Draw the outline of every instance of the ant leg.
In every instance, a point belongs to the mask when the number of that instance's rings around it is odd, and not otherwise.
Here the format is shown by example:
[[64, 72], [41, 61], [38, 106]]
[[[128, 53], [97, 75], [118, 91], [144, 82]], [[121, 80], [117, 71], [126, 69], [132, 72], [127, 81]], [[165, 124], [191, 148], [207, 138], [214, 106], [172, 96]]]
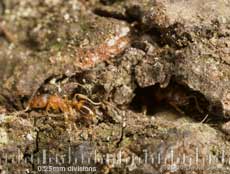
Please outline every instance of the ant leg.
[[203, 114], [204, 112], [200, 107], [196, 96], [191, 96], [188, 98], [190, 98], [194, 99], [196, 108], [199, 112]]
[[64, 121], [65, 125], [68, 125], [69, 121], [68, 115], [65, 111], [64, 114]]
[[144, 105], [141, 107], [141, 111], [144, 115], [145, 117], [147, 114], [147, 107], [148, 106]]
[[208, 113], [202, 120], [200, 123], [204, 123], [207, 119], [209, 115]]
[[73, 108], [69, 106], [68, 107], [68, 111], [69, 115], [68, 117], [70, 117], [67, 119], [73, 121], [74, 119], [75, 113]]
[[22, 111], [25, 112], [26, 112], [30, 110], [31, 109], [29, 105]]
[[3, 33], [5, 37], [8, 42], [13, 43], [15, 44], [17, 41], [14, 35], [2, 24], [0, 24], [0, 29], [2, 33]]
[[76, 99], [77, 96], [81, 98], [82, 99], [89, 101], [91, 104], [96, 105], [101, 105], [101, 102], [95, 102], [90, 99], [86, 96], [82, 94], [78, 94], [78, 93], [74, 95], [74, 99]]
[[181, 114], [185, 114], [184, 111], [183, 111], [173, 102], [169, 102], [169, 103], [175, 110]]
[[49, 111], [51, 107], [52, 108], [51, 104], [49, 102], [46, 107], [46, 111], [45, 109], [47, 115], [49, 115]]
[[73, 108], [69, 107], [69, 112], [72, 118], [74, 115], [74, 113]]
[[[69, 116], [67, 112], [64, 112], [64, 124], [66, 128], [66, 132], [67, 130], [68, 134], [72, 134], [71, 133], [73, 130], [72, 126], [73, 126], [70, 120]], [[72, 140], [72, 137], [70, 137], [70, 140]]]
[[69, 103], [65, 100], [64, 102], [59, 105], [59, 110], [61, 110], [61, 112], [65, 113], [65, 112], [69, 113], [70, 112], [70, 108]]
[[66, 98], [65, 96], [64, 104], [62, 108], [62, 112], [68, 112], [69, 113], [71, 117], [73, 117], [75, 113], [74, 112], [73, 107], [72, 109], [73, 104], [72, 101], [68, 100], [67, 96]]
[[23, 114], [30, 110], [31, 109], [29, 105], [23, 110], [19, 111], [17, 111], [10, 114], [15, 115], [17, 115], [15, 116], [22, 114]]

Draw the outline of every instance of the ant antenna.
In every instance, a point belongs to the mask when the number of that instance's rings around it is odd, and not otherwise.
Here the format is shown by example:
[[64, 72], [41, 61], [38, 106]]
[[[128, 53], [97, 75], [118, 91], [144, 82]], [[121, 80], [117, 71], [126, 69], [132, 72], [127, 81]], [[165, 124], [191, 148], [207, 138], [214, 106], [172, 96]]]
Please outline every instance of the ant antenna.
[[207, 119], [209, 115], [208, 113], [200, 122], [200, 123], [204, 123]]
[[99, 105], [101, 105], [101, 102], [97, 102], [99, 103], [93, 101], [86, 96], [82, 94], [78, 94], [78, 93], [74, 95], [74, 97], [75, 101], [77, 96], [78, 97], [80, 98], [88, 101], [92, 104], [96, 106]]

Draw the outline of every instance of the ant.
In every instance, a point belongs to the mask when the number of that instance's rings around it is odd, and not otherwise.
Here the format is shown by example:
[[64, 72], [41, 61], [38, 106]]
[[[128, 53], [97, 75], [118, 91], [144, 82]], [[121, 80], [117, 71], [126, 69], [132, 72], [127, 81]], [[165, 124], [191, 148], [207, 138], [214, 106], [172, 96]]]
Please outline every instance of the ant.
[[190, 99], [194, 99], [196, 108], [200, 113], [203, 113], [203, 111], [200, 107], [197, 100], [196, 96], [192, 95], [188, 95], [186, 91], [181, 86], [177, 85], [172, 85], [174, 86], [169, 86], [165, 88], [159, 88], [161, 87], [156, 88], [156, 90], [153, 94], [153, 96], [157, 103], [165, 102], [172, 106], [176, 111], [182, 114], [185, 112], [180, 109], [181, 106], [185, 106], [190, 104]]
[[142, 106], [142, 110], [145, 114], [147, 113], [147, 109], [157, 104], [164, 103], [168, 104], [173, 107], [176, 111], [182, 114], [184, 114], [184, 112], [180, 107], [189, 105], [190, 103], [190, 99], [194, 99], [196, 109], [201, 113], [205, 113], [204, 112], [200, 107], [197, 100], [196, 96], [192, 95], [188, 95], [188, 92], [180, 85], [175, 84], [171, 84], [166, 87], [167, 88], [162, 88], [158, 85], [148, 87], [144, 88], [138, 88], [136, 94], [136, 102], [140, 101]]
[[51, 110], [55, 112], [59, 112], [60, 111], [64, 113], [65, 117], [66, 120], [67, 116], [66, 114], [70, 114], [72, 116], [74, 113], [74, 109], [82, 114], [86, 115], [93, 116], [95, 115], [91, 108], [87, 106], [87, 104], [88, 102], [94, 106], [101, 105], [101, 103], [98, 103], [94, 102], [91, 100], [86, 96], [82, 94], [75, 94], [73, 98], [73, 100], [69, 100], [66, 98], [63, 99], [63, 98], [57, 95], [43, 94], [35, 96], [29, 101], [27, 108], [24, 110], [25, 112], [32, 109], [45, 109], [48, 114], [50, 110]]
[[27, 106], [26, 111], [32, 109], [45, 109], [47, 113], [51, 110], [56, 111], [60, 111], [64, 113], [69, 112], [70, 112], [70, 107], [67, 99], [64, 99], [57, 95], [43, 94], [42, 95], [38, 95], [33, 97], [29, 102], [28, 107]]

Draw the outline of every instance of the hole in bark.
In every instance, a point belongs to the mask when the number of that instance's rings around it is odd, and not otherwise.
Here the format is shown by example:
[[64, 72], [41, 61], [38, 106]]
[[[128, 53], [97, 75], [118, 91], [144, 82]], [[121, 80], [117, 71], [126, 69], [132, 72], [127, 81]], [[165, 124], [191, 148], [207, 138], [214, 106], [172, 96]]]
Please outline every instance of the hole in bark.
[[[172, 80], [169, 85], [165, 88], [161, 88], [159, 84], [154, 85], [143, 88], [137, 87], [135, 91], [135, 96], [130, 105], [130, 108], [135, 111], [145, 113], [148, 115], [153, 115], [158, 112], [167, 110], [171, 111], [176, 112], [181, 115], [183, 114], [188, 115], [194, 119], [198, 121], [202, 121], [202, 120], [209, 112], [209, 103], [205, 96], [199, 92], [191, 90], [189, 87], [180, 84]], [[210, 114], [209, 118], [213, 116]]]

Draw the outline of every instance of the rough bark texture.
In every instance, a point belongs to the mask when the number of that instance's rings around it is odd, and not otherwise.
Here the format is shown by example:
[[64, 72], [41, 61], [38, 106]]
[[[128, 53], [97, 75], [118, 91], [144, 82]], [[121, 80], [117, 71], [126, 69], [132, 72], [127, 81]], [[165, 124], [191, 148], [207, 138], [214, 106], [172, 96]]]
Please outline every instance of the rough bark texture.
[[[0, 157], [0, 171], [18, 174], [23, 172], [36, 173], [45, 173], [50, 172], [69, 173], [58, 167], [81, 166], [96, 166], [96, 171], [90, 173], [176, 173], [180, 174], [201, 173], [229, 173], [229, 163], [223, 161], [223, 150], [227, 153], [224, 158], [229, 159], [229, 124], [228, 120], [230, 116], [230, 0], [162, 0], [91, 0], [87, 1], [79, 0], [47, 0], [43, 1], [17, 0], [1, 0], [0, 5]], [[45, 107], [37, 110], [33, 108], [26, 112], [15, 112], [24, 110], [34, 96], [45, 94], [60, 96], [62, 100], [72, 107], [73, 95], [79, 93], [96, 102], [101, 102], [101, 105], [94, 106], [90, 101], [85, 101], [83, 109], [93, 110], [95, 116], [91, 117], [80, 109], [74, 108], [72, 113], [64, 113], [52, 110], [45, 112]], [[80, 158], [82, 152], [88, 159], [97, 153], [97, 160], [89, 164], [85, 161], [77, 163], [73, 161], [68, 163], [63, 155], [68, 155], [70, 147], [73, 152], [71, 156]], [[188, 97], [194, 97], [187, 104], [175, 106], [172, 100], [178, 100], [172, 91], [176, 88]], [[44, 149], [52, 159], [57, 154], [60, 160], [65, 159], [61, 165], [54, 160], [49, 163], [43, 161]], [[110, 163], [104, 159], [106, 154], [114, 155], [117, 159], [120, 154], [123, 160], [119, 163]], [[152, 162], [150, 157], [146, 163], [146, 151], [154, 157], [160, 154], [165, 163]], [[186, 162], [169, 160], [173, 150], [176, 157], [186, 155]], [[215, 163], [211, 164], [207, 161], [202, 161], [207, 154], [216, 159]], [[44, 171], [39, 171], [41, 165], [53, 167]], [[189, 165], [189, 157], [199, 159]], [[197, 148], [199, 152], [197, 157]]]

